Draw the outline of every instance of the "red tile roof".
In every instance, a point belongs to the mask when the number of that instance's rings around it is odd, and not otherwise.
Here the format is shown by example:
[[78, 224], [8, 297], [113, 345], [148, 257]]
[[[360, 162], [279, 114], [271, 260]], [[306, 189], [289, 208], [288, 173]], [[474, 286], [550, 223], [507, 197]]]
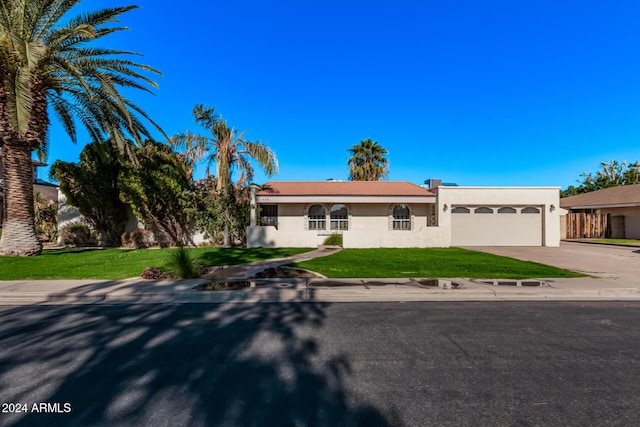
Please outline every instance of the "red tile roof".
[[640, 205], [640, 184], [630, 185], [614, 187], [577, 195], [560, 199], [560, 205], [562, 208], [583, 207], [593, 207], [613, 205]]
[[422, 196], [427, 197], [436, 195], [426, 189], [412, 183], [401, 181], [274, 181], [265, 183], [262, 189], [256, 193], [260, 196], [365, 196]]

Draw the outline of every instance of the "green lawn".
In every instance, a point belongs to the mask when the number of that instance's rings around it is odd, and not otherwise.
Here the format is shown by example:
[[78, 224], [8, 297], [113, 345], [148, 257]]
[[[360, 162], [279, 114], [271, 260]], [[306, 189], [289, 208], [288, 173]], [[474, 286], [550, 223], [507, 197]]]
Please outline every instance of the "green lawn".
[[552, 278], [583, 277], [584, 275], [570, 271], [532, 262], [527, 262], [480, 252], [456, 248], [398, 249], [345, 249], [333, 255], [296, 264], [297, 267], [313, 270], [331, 278], [404, 278], [409, 277], [442, 278], [458, 277], [467, 278]]
[[636, 239], [580, 239], [579, 242], [590, 243], [606, 244], [613, 245], [619, 245], [636, 247], [640, 247], [640, 240]]
[[[79, 249], [55, 249], [43, 251], [42, 255], [33, 257], [0, 257], [0, 280], [45, 279], [121, 279], [139, 276], [145, 267], [152, 266], [168, 269], [169, 254], [176, 248], [156, 249]], [[278, 248], [274, 249], [256, 248], [249, 249], [237, 248], [226, 248], [202, 247], [189, 249], [193, 255], [201, 257], [203, 263], [209, 266], [237, 264], [271, 258], [279, 258], [309, 251], [312, 249], [298, 248]]]

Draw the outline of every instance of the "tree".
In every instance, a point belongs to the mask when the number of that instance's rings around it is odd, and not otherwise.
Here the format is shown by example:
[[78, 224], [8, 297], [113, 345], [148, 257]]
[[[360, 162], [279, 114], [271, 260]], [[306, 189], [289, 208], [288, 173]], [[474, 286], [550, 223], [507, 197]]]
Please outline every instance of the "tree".
[[3, 0], [0, 4], [0, 154], [3, 170], [6, 217], [0, 242], [0, 254], [13, 256], [40, 254], [42, 247], [35, 234], [31, 158], [33, 152], [46, 150], [47, 132], [50, 123], [49, 110], [59, 120], [72, 141], [76, 142], [76, 121], [86, 128], [93, 140], [103, 141], [107, 136], [124, 151], [128, 151], [127, 134], [139, 143], [150, 134], [140, 120], [144, 119], [159, 128], [144, 112], [120, 93], [121, 88], [131, 88], [150, 92], [149, 86], [157, 85], [143, 73], [158, 73], [155, 69], [121, 57], [135, 53], [101, 47], [91, 47], [86, 44], [126, 28], [112, 25], [121, 15], [137, 6], [109, 8], [82, 14], [68, 21], [63, 19], [81, 0]]
[[120, 190], [120, 199], [130, 205], [135, 215], [143, 220], [146, 229], [151, 231], [160, 245], [176, 246], [188, 243], [189, 235], [189, 226], [195, 212], [193, 199], [191, 175], [192, 170], [184, 155], [174, 152], [170, 146], [154, 141], [147, 141], [135, 154], [136, 162], [126, 161], [121, 168], [118, 178], [118, 186]]
[[628, 163], [625, 161], [619, 162], [615, 159], [610, 162], [602, 162], [598, 171], [594, 174], [584, 172], [581, 174], [582, 180], [577, 180], [580, 186], [570, 186], [566, 189], [561, 191], [561, 197], [565, 197], [617, 186], [640, 184], [640, 162]]
[[[269, 177], [278, 172], [277, 159], [273, 151], [262, 142], [245, 140], [244, 133], [229, 127], [223, 118], [215, 113], [215, 109], [201, 104], [194, 107], [193, 112], [196, 123], [210, 132], [211, 136], [198, 135], [188, 131], [184, 133], [174, 135], [170, 140], [173, 146], [183, 150], [191, 165], [203, 159], [207, 161], [207, 175], [209, 175], [211, 164], [215, 164], [216, 194], [211, 195], [214, 199], [220, 196], [224, 199], [235, 189], [231, 174], [237, 169], [240, 174], [234, 185], [241, 188], [253, 180], [254, 171], [251, 161], [255, 161], [265, 172]], [[229, 227], [229, 221], [225, 219], [224, 246], [230, 246]], [[230, 209], [224, 209], [223, 216], [230, 217]]]
[[388, 160], [385, 156], [388, 154], [387, 150], [380, 146], [378, 142], [370, 139], [364, 139], [358, 144], [353, 145], [348, 151], [351, 155], [347, 163], [349, 166], [349, 179], [353, 181], [376, 181], [388, 175]]
[[248, 187], [234, 187], [234, 191], [230, 191], [226, 195], [215, 191], [215, 180], [211, 176], [196, 183], [195, 193], [198, 205], [195, 220], [195, 227], [199, 230], [206, 231], [214, 244], [224, 244], [225, 230], [227, 230], [230, 240], [235, 241], [246, 242], [246, 230], [250, 217], [250, 196]]
[[118, 179], [122, 167], [118, 149], [111, 144], [93, 142], [85, 146], [80, 155], [80, 163], [65, 162], [58, 160], [51, 166], [50, 175], [60, 183], [60, 189], [67, 199], [68, 203], [78, 209], [88, 223], [98, 234], [101, 243], [106, 246], [121, 246], [121, 236], [124, 231], [127, 220], [127, 205], [120, 200], [120, 190], [118, 184]]

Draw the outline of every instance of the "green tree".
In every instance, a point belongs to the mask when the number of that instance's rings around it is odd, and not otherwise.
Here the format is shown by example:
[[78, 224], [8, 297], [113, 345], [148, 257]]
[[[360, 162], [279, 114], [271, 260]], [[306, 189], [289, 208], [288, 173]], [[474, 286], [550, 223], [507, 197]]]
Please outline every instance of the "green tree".
[[0, 255], [38, 255], [43, 247], [35, 235], [34, 224], [32, 152], [45, 149], [50, 110], [57, 117], [72, 140], [76, 141], [76, 121], [86, 128], [93, 140], [102, 141], [106, 135], [126, 151], [126, 134], [138, 142], [150, 135], [141, 120], [146, 119], [156, 126], [145, 113], [120, 93], [122, 87], [147, 91], [156, 84], [143, 74], [148, 72], [157, 73], [155, 69], [124, 58], [133, 53], [88, 45], [110, 34], [127, 28], [112, 25], [123, 14], [137, 6], [118, 7], [89, 12], [67, 20], [68, 13], [81, 0], [3, 0], [0, 4], [0, 139], [6, 214], [0, 245]]
[[615, 159], [610, 162], [602, 162], [599, 169], [594, 174], [585, 172], [580, 175], [582, 178], [577, 180], [579, 186], [570, 186], [566, 189], [561, 191], [561, 197], [565, 197], [617, 186], [640, 184], [640, 162], [629, 163], [625, 161], [619, 162]]
[[[272, 150], [263, 143], [258, 141], [249, 141], [244, 138], [244, 133], [229, 127], [226, 121], [211, 108], [201, 104], [194, 107], [193, 112], [196, 123], [210, 132], [210, 136], [196, 134], [188, 131], [184, 133], [174, 135], [170, 140], [173, 146], [184, 151], [191, 165], [204, 159], [207, 163], [207, 174], [209, 174], [211, 164], [215, 164], [216, 194], [211, 193], [212, 198], [222, 197], [224, 199], [236, 188], [241, 188], [253, 180], [254, 170], [251, 162], [255, 161], [265, 172], [269, 177], [278, 172], [277, 158]], [[230, 210], [225, 209], [222, 216], [226, 218], [224, 228], [224, 246], [230, 246], [229, 226]], [[233, 171], [238, 171], [240, 175], [233, 186], [232, 177]]]
[[388, 176], [388, 160], [385, 156], [388, 154], [387, 150], [380, 146], [378, 142], [370, 139], [364, 139], [358, 144], [353, 145], [348, 151], [351, 156], [347, 162], [349, 166], [349, 179], [353, 181], [376, 181]]
[[157, 241], [162, 245], [174, 246], [189, 243], [189, 226], [195, 212], [193, 200], [191, 176], [192, 170], [184, 155], [179, 154], [173, 151], [170, 146], [155, 141], [146, 141], [135, 153], [136, 162], [125, 161], [118, 176], [118, 185], [120, 189], [120, 199], [130, 205], [135, 215], [143, 220], [146, 229], [150, 230], [155, 236]]
[[198, 203], [195, 225], [198, 230], [205, 231], [215, 244], [224, 244], [225, 229], [227, 229], [230, 241], [246, 242], [246, 227], [249, 223], [250, 211], [250, 197], [248, 187], [241, 187], [235, 186], [233, 190], [225, 194], [215, 192], [215, 181], [211, 176], [196, 183], [196, 199]]
[[65, 196], [69, 204], [77, 208], [91, 227], [98, 233], [101, 244], [108, 246], [121, 246], [121, 236], [124, 231], [127, 220], [127, 205], [120, 200], [120, 190], [118, 184], [118, 179], [121, 169], [121, 162], [119, 151], [111, 144], [93, 142], [85, 146], [80, 155], [80, 163], [65, 162], [58, 160], [51, 166], [50, 175], [60, 183], [60, 190]]

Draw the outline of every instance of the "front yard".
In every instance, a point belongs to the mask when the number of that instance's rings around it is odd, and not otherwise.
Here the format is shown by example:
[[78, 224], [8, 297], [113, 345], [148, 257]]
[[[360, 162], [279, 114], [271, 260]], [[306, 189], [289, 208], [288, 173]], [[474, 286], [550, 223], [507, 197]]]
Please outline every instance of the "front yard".
[[[43, 251], [42, 255], [33, 257], [0, 257], [0, 280], [83, 279], [121, 279], [139, 276], [145, 267], [156, 266], [168, 271], [169, 255], [176, 248], [154, 249], [96, 249], [78, 248], [76, 249], [55, 249]], [[235, 248], [200, 247], [189, 249], [190, 253], [201, 259], [202, 263], [208, 266], [240, 264], [264, 259], [285, 257], [312, 250], [307, 248], [277, 248], [273, 249], [255, 248], [249, 249]]]
[[330, 278], [407, 278], [412, 277], [435, 278], [449, 278], [453, 277], [470, 278], [510, 278], [514, 279], [531, 278], [559, 278], [584, 277], [584, 275], [570, 271], [532, 262], [527, 262], [485, 253], [457, 248], [396, 249], [345, 249], [333, 255], [296, 264], [296, 266], [319, 272]]
[[[297, 264], [297, 266], [319, 272], [331, 278], [400, 278], [413, 277], [436, 278], [458, 277], [471, 278], [527, 278], [582, 277], [577, 273], [541, 264], [474, 251], [456, 248], [398, 249], [344, 249], [336, 254]], [[170, 271], [169, 262], [170, 254], [176, 248], [156, 249], [97, 249], [80, 248], [45, 250], [42, 255], [34, 257], [0, 257], [0, 280], [90, 279], [114, 280], [139, 276], [145, 267], [154, 266]], [[207, 266], [240, 264], [264, 259], [285, 257], [312, 250], [308, 248], [232, 248], [203, 247], [188, 249], [193, 256], [197, 257]]]

